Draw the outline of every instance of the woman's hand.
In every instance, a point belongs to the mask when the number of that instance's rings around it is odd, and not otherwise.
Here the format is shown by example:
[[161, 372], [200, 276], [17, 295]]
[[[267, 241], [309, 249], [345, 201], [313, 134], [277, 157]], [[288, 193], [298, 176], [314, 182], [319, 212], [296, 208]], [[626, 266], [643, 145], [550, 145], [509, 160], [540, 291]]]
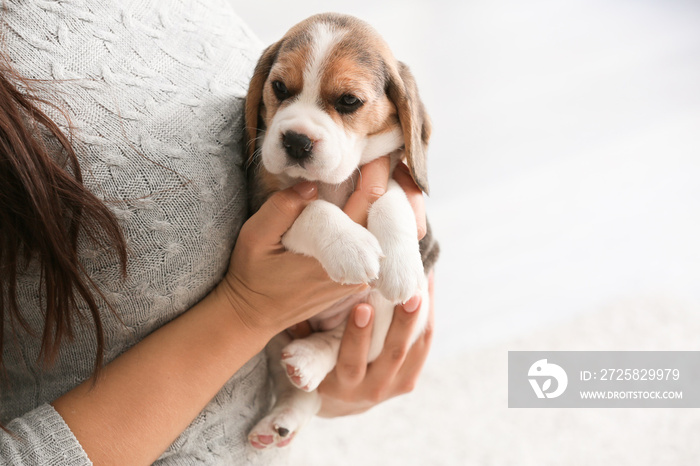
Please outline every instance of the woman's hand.
[[[362, 289], [367, 285], [348, 286], [332, 283], [317, 260], [285, 251], [280, 239], [291, 226], [301, 212], [317, 195], [317, 187], [312, 183], [305, 182], [275, 194], [244, 224], [235, 246], [228, 273], [218, 288], [228, 298], [243, 324], [255, 331], [260, 330], [273, 334], [308, 318], [323, 310], [330, 304]], [[382, 157], [362, 167], [358, 186], [344, 207], [344, 212], [357, 223], [366, 226], [368, 211], [372, 203], [386, 192], [391, 170], [389, 157]], [[419, 238], [425, 234], [426, 224], [422, 192], [414, 183], [405, 165], [400, 163], [394, 172], [394, 177], [404, 190], [416, 214]]]
[[341, 285], [333, 282], [315, 259], [292, 253], [286, 250], [281, 243], [281, 238], [308, 204], [316, 198], [317, 188], [314, 183], [304, 182], [286, 190], [275, 193], [243, 226], [235, 246], [228, 271], [218, 288], [228, 299], [234, 312], [244, 325], [254, 331], [262, 331], [271, 336], [326, 309], [331, 304], [349, 295], [365, 289], [368, 285]]
[[353, 311], [344, 334], [336, 366], [317, 389], [322, 398], [322, 406], [319, 415], [325, 417], [333, 417], [360, 413], [390, 398], [413, 391], [429, 351], [433, 333], [434, 312], [433, 291], [433, 275], [429, 276], [430, 316], [426, 328], [414, 344], [410, 346], [410, 339], [417, 321], [416, 309], [420, 307], [420, 297], [414, 297], [405, 304], [396, 306], [392, 323], [390, 327], [382, 353], [368, 366], [367, 355], [372, 335], [373, 311], [369, 304], [359, 304]]

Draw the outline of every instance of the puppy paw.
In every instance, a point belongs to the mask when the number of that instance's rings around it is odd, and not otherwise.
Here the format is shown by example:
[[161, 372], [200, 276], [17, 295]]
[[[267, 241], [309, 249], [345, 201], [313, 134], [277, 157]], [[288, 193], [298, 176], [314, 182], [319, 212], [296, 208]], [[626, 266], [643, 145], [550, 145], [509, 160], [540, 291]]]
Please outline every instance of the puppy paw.
[[345, 230], [322, 250], [322, 255], [319, 259], [331, 279], [342, 284], [352, 284], [369, 283], [378, 278], [380, 267], [380, 260], [383, 256], [381, 247], [374, 235], [360, 225], [350, 222]]
[[419, 251], [415, 248], [404, 248], [407, 250], [399, 251], [393, 251], [382, 259], [379, 277], [375, 285], [386, 299], [394, 303], [405, 302], [420, 291], [423, 282], [425, 278], [425, 274]]
[[257, 449], [265, 449], [271, 447], [283, 447], [291, 443], [300, 425], [300, 418], [298, 413], [292, 409], [288, 408], [280, 410], [274, 410], [259, 422], [252, 430], [248, 436], [248, 440], [251, 446]]
[[291, 383], [296, 387], [307, 392], [315, 390], [328, 373], [330, 369], [323, 363], [322, 356], [311, 342], [304, 340], [294, 340], [282, 350], [281, 363]]

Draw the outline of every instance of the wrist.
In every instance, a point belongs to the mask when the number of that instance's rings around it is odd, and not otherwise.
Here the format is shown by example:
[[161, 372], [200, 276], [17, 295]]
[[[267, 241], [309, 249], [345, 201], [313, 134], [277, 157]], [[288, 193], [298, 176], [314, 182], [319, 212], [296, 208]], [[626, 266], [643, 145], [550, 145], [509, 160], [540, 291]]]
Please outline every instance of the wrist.
[[282, 330], [276, 330], [270, 323], [266, 324], [259, 310], [252, 307], [249, 302], [241, 294], [236, 286], [226, 277], [214, 288], [211, 294], [213, 299], [215, 299], [222, 308], [226, 309], [226, 314], [237, 328], [241, 331], [248, 333], [256, 339], [267, 342]]

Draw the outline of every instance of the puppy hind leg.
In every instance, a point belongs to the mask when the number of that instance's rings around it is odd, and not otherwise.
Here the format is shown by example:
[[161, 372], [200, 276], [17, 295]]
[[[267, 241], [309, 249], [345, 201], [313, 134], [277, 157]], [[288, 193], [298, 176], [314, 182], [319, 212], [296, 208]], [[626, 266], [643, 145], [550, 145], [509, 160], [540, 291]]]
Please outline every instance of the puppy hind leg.
[[337, 362], [340, 344], [345, 327], [344, 323], [331, 330], [313, 333], [305, 338], [295, 340], [283, 348], [281, 363], [291, 383], [301, 390], [308, 391], [315, 390], [325, 377], [335, 366]]
[[269, 359], [269, 372], [272, 379], [275, 401], [273, 407], [267, 415], [255, 425], [248, 436], [249, 443], [256, 449], [264, 449], [272, 446], [281, 447], [288, 445], [293, 439], [296, 434], [319, 410], [321, 401], [319, 395], [315, 392], [304, 392], [294, 387], [288, 379], [285, 371], [280, 363], [281, 350], [292, 340], [284, 333], [275, 337], [265, 348]]

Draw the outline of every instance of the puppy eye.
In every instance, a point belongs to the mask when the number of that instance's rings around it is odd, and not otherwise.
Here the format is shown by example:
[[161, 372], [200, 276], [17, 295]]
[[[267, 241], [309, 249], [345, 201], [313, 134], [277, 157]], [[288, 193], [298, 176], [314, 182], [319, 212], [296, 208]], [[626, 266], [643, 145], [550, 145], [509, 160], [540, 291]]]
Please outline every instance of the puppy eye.
[[362, 106], [363, 102], [355, 96], [351, 94], [343, 94], [338, 100], [335, 107], [338, 112], [342, 114], [349, 114], [354, 112]]
[[289, 96], [289, 91], [284, 83], [280, 81], [273, 81], [272, 83], [273, 91], [276, 97], [281, 101], [286, 100]]

